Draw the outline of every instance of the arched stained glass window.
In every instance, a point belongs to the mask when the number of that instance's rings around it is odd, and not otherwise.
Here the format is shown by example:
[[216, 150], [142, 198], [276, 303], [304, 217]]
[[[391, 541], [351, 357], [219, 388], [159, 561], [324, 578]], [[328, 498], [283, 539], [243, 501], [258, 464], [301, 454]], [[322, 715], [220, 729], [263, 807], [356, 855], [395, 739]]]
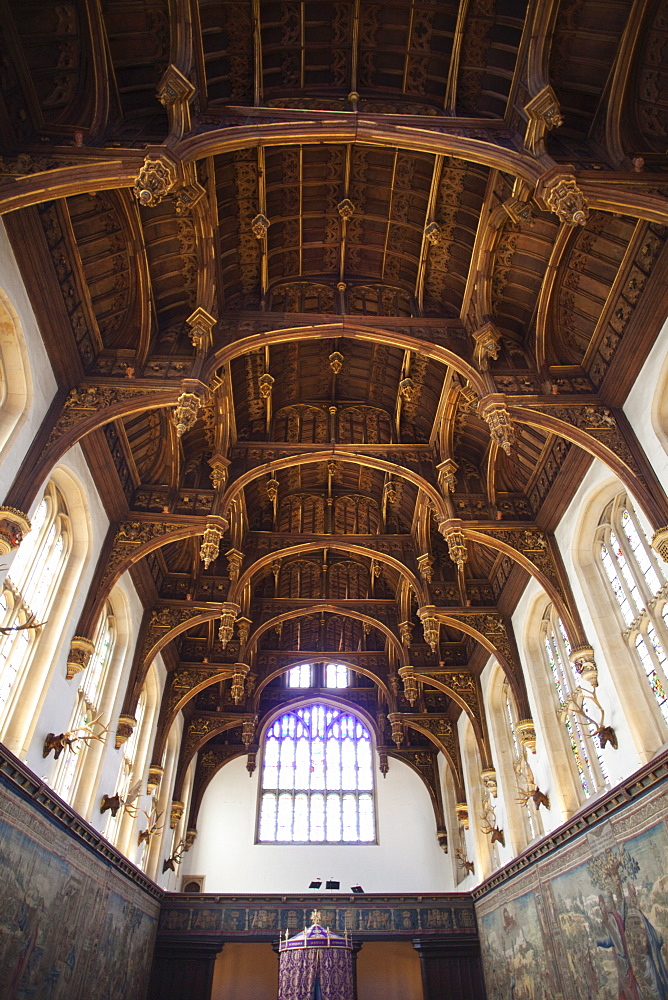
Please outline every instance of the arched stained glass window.
[[[553, 606], [549, 605], [544, 615], [541, 627], [543, 648], [546, 662], [552, 673], [560, 706], [564, 704], [577, 685], [576, 672], [569, 659], [571, 648], [563, 623], [554, 610]], [[600, 750], [592, 738], [589, 725], [574, 713], [570, 712], [565, 720], [565, 724], [583, 791], [587, 797], [601, 790], [610, 783], [604, 759]]]
[[668, 648], [668, 585], [665, 565], [652, 549], [641, 523], [626, 494], [621, 492], [606, 508], [598, 525], [596, 540], [599, 557], [598, 563], [609, 591], [614, 597], [624, 639], [647, 679], [664, 719], [668, 724], [668, 680], [666, 670], [666, 652]]
[[375, 825], [373, 759], [370, 732], [354, 714], [323, 704], [314, 704], [282, 714], [268, 729], [265, 738], [261, 796], [258, 827], [258, 843], [373, 843], [376, 838]]
[[[513, 757], [513, 767], [519, 780], [518, 771], [527, 758], [526, 748], [522, 745], [517, 732], [517, 716], [514, 701], [511, 694], [508, 680], [504, 679], [502, 687], [502, 695], [507, 725], [511, 740], [511, 746]], [[524, 818], [530, 840], [535, 839], [542, 830], [542, 825], [535, 806], [529, 798], [524, 804]]]

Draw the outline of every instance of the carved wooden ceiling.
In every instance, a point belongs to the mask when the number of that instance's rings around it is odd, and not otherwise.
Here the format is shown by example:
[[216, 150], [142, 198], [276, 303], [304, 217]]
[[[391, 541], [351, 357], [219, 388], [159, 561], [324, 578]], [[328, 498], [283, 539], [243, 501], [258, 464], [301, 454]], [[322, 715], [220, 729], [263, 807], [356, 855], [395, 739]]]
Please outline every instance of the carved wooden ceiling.
[[498, 0], [262, 3], [257, 0], [71, 0], [55, 6], [36, 0], [1, 0], [0, 204], [61, 389], [6, 502], [26, 511], [45, 475], [66, 449], [81, 441], [113, 525], [76, 635], [89, 636], [102, 603], [120, 574], [130, 571], [147, 610], [123, 712], [130, 718], [151, 658], [161, 651], [169, 670], [154, 758], [159, 763], [169, 726], [179, 710], [186, 716], [179, 779], [199, 749], [197, 803], [215, 768], [243, 751], [253, 768], [262, 719], [293, 697], [283, 675], [292, 663], [339, 660], [355, 671], [343, 697], [368, 714], [382, 754], [445, 753], [463, 796], [455, 723], [462, 710], [471, 717], [484, 767], [491, 764], [478, 677], [491, 652], [502, 662], [523, 718], [530, 713], [509, 617], [531, 573], [559, 607], [574, 647], [587, 643], [552, 532], [594, 454], [608, 463], [636, 495], [656, 530], [668, 523], [668, 504], [620, 409], [665, 315], [668, 223], [666, 166], [668, 5], [660, 0]]

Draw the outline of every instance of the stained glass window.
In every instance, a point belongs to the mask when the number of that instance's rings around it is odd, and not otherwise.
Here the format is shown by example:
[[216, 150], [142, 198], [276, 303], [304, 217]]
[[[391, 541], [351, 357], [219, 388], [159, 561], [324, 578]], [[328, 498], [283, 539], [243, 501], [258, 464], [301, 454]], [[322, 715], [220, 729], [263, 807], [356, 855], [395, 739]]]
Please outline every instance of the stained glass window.
[[[111, 606], [107, 603], [98, 623], [94, 649], [87, 667], [78, 677], [81, 681], [74, 709], [68, 727], [68, 731], [74, 731], [91, 723], [95, 719], [99, 719], [103, 692], [114, 645], [115, 635], [114, 619]], [[86, 761], [88, 747], [81, 745], [76, 753], [69, 752], [62, 755], [53, 775], [52, 786], [61, 797], [72, 803], [78, 780]]]
[[[516, 717], [515, 706], [510, 693], [510, 686], [506, 678], [503, 683], [502, 693], [505, 707], [506, 718], [512, 743], [512, 751], [515, 763], [520, 763], [526, 759], [526, 749], [521, 743], [518, 736], [516, 726], [517, 721]], [[528, 800], [524, 805], [524, 813], [531, 840], [535, 839], [542, 830], [536, 809], [532, 802]]]
[[375, 841], [374, 779], [371, 737], [365, 725], [353, 714], [322, 704], [315, 704], [282, 714], [266, 732], [262, 773], [262, 793], [259, 812], [258, 841], [264, 843], [370, 843]]
[[[603, 755], [591, 735], [594, 727], [571, 711], [565, 721], [566, 730], [584, 795], [588, 797], [610, 784]], [[550, 604], [544, 615], [542, 625], [542, 639], [546, 662], [551, 671], [560, 705], [564, 703], [577, 685], [577, 674], [569, 659], [571, 648], [568, 637], [562, 622]]]
[[[15, 629], [0, 637], [0, 715], [5, 721], [24, 677], [44, 624], [47, 620], [67, 559], [69, 548], [68, 519], [64, 501], [57, 489], [50, 483], [31, 520], [31, 529], [22, 542], [4, 582], [0, 604], [0, 627]], [[17, 627], [33, 623], [35, 627], [17, 629]]]
[[668, 647], [668, 577], [666, 566], [653, 550], [640, 520], [626, 494], [621, 493], [607, 506], [599, 523], [596, 539], [603, 577], [618, 609], [623, 636], [630, 650], [644, 673], [664, 719], [668, 724], [668, 681], [666, 673], [666, 651]]

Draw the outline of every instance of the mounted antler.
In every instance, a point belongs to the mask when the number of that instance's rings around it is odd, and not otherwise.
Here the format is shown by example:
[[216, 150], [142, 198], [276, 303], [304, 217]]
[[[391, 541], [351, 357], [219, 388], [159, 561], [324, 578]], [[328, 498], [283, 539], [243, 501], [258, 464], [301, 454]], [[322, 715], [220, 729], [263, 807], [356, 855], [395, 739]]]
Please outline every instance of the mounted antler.
[[[56, 735], [52, 733], [47, 734], [44, 742], [43, 753], [44, 759], [53, 750], [56, 761], [64, 749], [78, 754], [81, 742], [87, 746], [94, 741], [104, 742], [104, 737], [111, 731], [101, 720], [101, 714], [89, 724], [70, 731]], [[101, 726], [100, 732], [95, 732], [94, 727]]]
[[163, 862], [163, 875], [166, 871], [170, 870], [174, 872], [177, 865], [181, 863], [183, 854], [187, 852], [188, 846], [184, 840], [179, 842], [173, 854]]
[[102, 798], [100, 808], [100, 813], [110, 810], [113, 818], [121, 808], [133, 819], [137, 817], [139, 812], [138, 805], [134, 804], [140, 793], [142, 785], [141, 779], [132, 786], [126, 796], [122, 796], [118, 793], [111, 796], [105, 794]]
[[[562, 723], [566, 721], [571, 712], [582, 719], [590, 726], [596, 727], [590, 735], [599, 737], [599, 748], [603, 749], [609, 743], [614, 749], [618, 749], [618, 740], [614, 728], [605, 724], [605, 710], [598, 700], [595, 690], [590, 691], [578, 685], [573, 692], [569, 694], [561, 704], [557, 713]], [[597, 720], [591, 717], [583, 706], [587, 701], [592, 702], [600, 712], [600, 718]]]
[[35, 615], [31, 614], [25, 622], [21, 624], [5, 627], [0, 627], [0, 634], [5, 635], [24, 630], [43, 627], [48, 622], [37, 623], [35, 620]]
[[532, 770], [526, 758], [523, 756], [516, 760], [513, 766], [516, 774], [519, 796], [516, 801], [523, 806], [527, 805], [528, 799], [532, 800], [537, 809], [542, 805], [548, 810], [550, 807], [549, 797], [539, 789], [535, 781]]
[[455, 856], [459, 864], [466, 870], [467, 874], [473, 874], [475, 870], [474, 863], [470, 861], [464, 852], [460, 848], [455, 848]]
[[497, 842], [505, 847], [505, 835], [503, 830], [496, 826], [496, 816], [495, 811], [488, 798], [483, 801], [483, 807], [484, 811], [481, 817], [483, 824], [481, 828], [482, 834], [489, 835], [492, 844]]
[[163, 813], [162, 812], [156, 815], [154, 820], [153, 817], [153, 812], [149, 813], [144, 810], [144, 814], [147, 820], [147, 828], [139, 832], [138, 839], [138, 845], [145, 843], [149, 843], [151, 838], [162, 831], [163, 826], [158, 826], [159, 821]]

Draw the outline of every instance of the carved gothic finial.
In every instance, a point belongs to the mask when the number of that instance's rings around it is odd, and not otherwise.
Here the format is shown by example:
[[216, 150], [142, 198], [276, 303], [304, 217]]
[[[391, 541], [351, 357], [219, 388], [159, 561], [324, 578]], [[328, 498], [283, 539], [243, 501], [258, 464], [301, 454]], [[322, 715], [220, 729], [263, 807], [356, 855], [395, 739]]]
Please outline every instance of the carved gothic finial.
[[432, 220], [425, 226], [424, 233], [424, 237], [431, 245], [436, 246], [440, 244], [442, 237], [442, 232], [441, 228], [437, 222]]
[[349, 198], [344, 198], [337, 206], [337, 210], [343, 221], [351, 221], [355, 211], [355, 207]]
[[27, 515], [15, 508], [3, 506], [0, 509], [0, 557], [7, 555], [19, 547], [24, 538], [31, 531], [31, 525]]
[[272, 504], [275, 503], [278, 497], [279, 483], [278, 479], [270, 478], [266, 483], [266, 488], [267, 496], [269, 500]]
[[195, 93], [195, 87], [181, 71], [173, 64], [169, 64], [158, 85], [156, 93], [158, 99], [162, 105], [168, 108], [178, 102], [189, 101]]
[[459, 518], [442, 519], [439, 524], [439, 531], [445, 539], [448, 547], [449, 556], [453, 563], [461, 570], [467, 560], [468, 555], [465, 537], [462, 528], [462, 522]]
[[244, 690], [245, 676], [249, 673], [250, 669], [249, 665], [242, 663], [235, 663], [231, 691], [232, 697], [235, 704], [240, 704], [244, 698]]
[[417, 613], [422, 623], [425, 642], [429, 645], [433, 652], [436, 652], [439, 640], [440, 624], [434, 613], [436, 608], [432, 605], [428, 605], [418, 609]]
[[142, 206], [153, 207], [160, 203], [176, 187], [177, 177], [175, 165], [171, 160], [164, 156], [154, 157], [147, 155], [135, 181], [133, 191], [135, 196]]
[[529, 718], [518, 721], [515, 728], [521, 745], [525, 747], [533, 753], [536, 754], [536, 745], [537, 741], [535, 727], [533, 719]]
[[206, 194], [205, 189], [196, 180], [191, 183], [182, 185], [175, 193], [175, 210], [177, 215], [181, 216], [189, 213]]
[[389, 764], [388, 755], [386, 751], [380, 750], [378, 751], [379, 763], [379, 767], [380, 771], [383, 775], [385, 777], [389, 771]]
[[417, 564], [419, 572], [425, 581], [429, 584], [431, 584], [433, 577], [433, 559], [429, 553], [425, 553], [417, 557]]
[[525, 146], [530, 152], [535, 153], [539, 150], [539, 147], [544, 148], [544, 137], [545, 131], [560, 127], [564, 121], [558, 98], [552, 87], [548, 84], [535, 94], [527, 103], [524, 108], [528, 118], [525, 140]]
[[221, 606], [220, 624], [218, 633], [219, 639], [223, 649], [225, 649], [233, 634], [234, 626], [237, 616], [240, 610], [239, 605], [231, 602], [224, 602]]
[[479, 412], [488, 425], [492, 439], [503, 449], [506, 454], [510, 454], [515, 438], [514, 428], [503, 396], [499, 394], [490, 394], [480, 401]]
[[244, 719], [242, 723], [242, 742], [244, 746], [249, 747], [254, 742], [257, 723], [257, 716]]
[[213, 338], [213, 328], [216, 322], [215, 318], [208, 313], [203, 307], [199, 307], [186, 319], [186, 323], [190, 328], [190, 338], [193, 345], [199, 350], [206, 351], [212, 346]]
[[204, 563], [205, 569], [218, 558], [220, 546], [220, 542], [223, 536], [223, 531], [220, 526], [208, 524], [206, 527], [200, 549], [200, 558]]
[[396, 746], [400, 747], [404, 740], [404, 731], [402, 718], [399, 713], [389, 713], [388, 718], [391, 728], [391, 733], [392, 739]]
[[411, 401], [415, 392], [416, 387], [415, 382], [410, 378], [409, 377], [402, 379], [399, 383], [398, 390], [400, 398], [407, 402]]
[[210, 479], [215, 490], [224, 490], [227, 481], [228, 473], [229, 460], [222, 455], [216, 454], [209, 459], [212, 470], [210, 474]]
[[329, 365], [334, 374], [337, 375], [341, 372], [343, 365], [344, 357], [342, 353], [338, 351], [334, 351], [329, 356]]
[[398, 624], [398, 629], [402, 644], [407, 648], [409, 648], [412, 642], [412, 634], [413, 626], [410, 621], [404, 621]]
[[136, 718], [131, 715], [120, 715], [118, 721], [115, 742], [115, 748], [118, 749], [131, 737], [137, 722]]
[[473, 339], [475, 343], [474, 358], [481, 370], [488, 370], [490, 358], [494, 360], [498, 359], [500, 348], [501, 336], [495, 324], [488, 320], [480, 329], [473, 333]]
[[172, 419], [179, 437], [189, 430], [195, 425], [202, 402], [201, 398], [197, 394], [189, 392], [182, 392], [177, 399], [177, 404], [172, 415]]
[[457, 484], [456, 473], [459, 467], [456, 461], [450, 457], [437, 465], [438, 481], [441, 492], [445, 495], [451, 492], [454, 493]]
[[95, 648], [95, 643], [89, 638], [82, 636], [73, 636], [70, 643], [70, 647], [66, 667], [66, 679], [69, 680], [87, 667]]
[[263, 399], [267, 399], [271, 396], [275, 380], [269, 373], [263, 373], [259, 379], [259, 391], [260, 395]]
[[231, 582], [234, 583], [238, 580], [240, 574], [241, 566], [243, 562], [244, 554], [235, 548], [232, 548], [225, 553], [228, 561], [228, 574]]
[[241, 647], [245, 646], [248, 640], [252, 623], [252, 621], [249, 617], [242, 616], [237, 619], [236, 625]]
[[529, 202], [516, 197], [510, 197], [501, 205], [511, 220], [518, 225], [533, 225], [533, 214], [531, 206]]
[[264, 214], [258, 213], [251, 222], [251, 230], [254, 236], [259, 240], [263, 239], [267, 234], [270, 223]]
[[399, 668], [398, 673], [403, 681], [404, 693], [411, 706], [415, 705], [418, 695], [418, 689], [417, 680], [414, 674], [414, 669], [412, 665], [407, 665]]
[[589, 212], [586, 200], [576, 181], [575, 176], [564, 171], [563, 167], [556, 167], [549, 171], [539, 179], [536, 191], [536, 197], [563, 222], [570, 225], [585, 225], [587, 221]]

